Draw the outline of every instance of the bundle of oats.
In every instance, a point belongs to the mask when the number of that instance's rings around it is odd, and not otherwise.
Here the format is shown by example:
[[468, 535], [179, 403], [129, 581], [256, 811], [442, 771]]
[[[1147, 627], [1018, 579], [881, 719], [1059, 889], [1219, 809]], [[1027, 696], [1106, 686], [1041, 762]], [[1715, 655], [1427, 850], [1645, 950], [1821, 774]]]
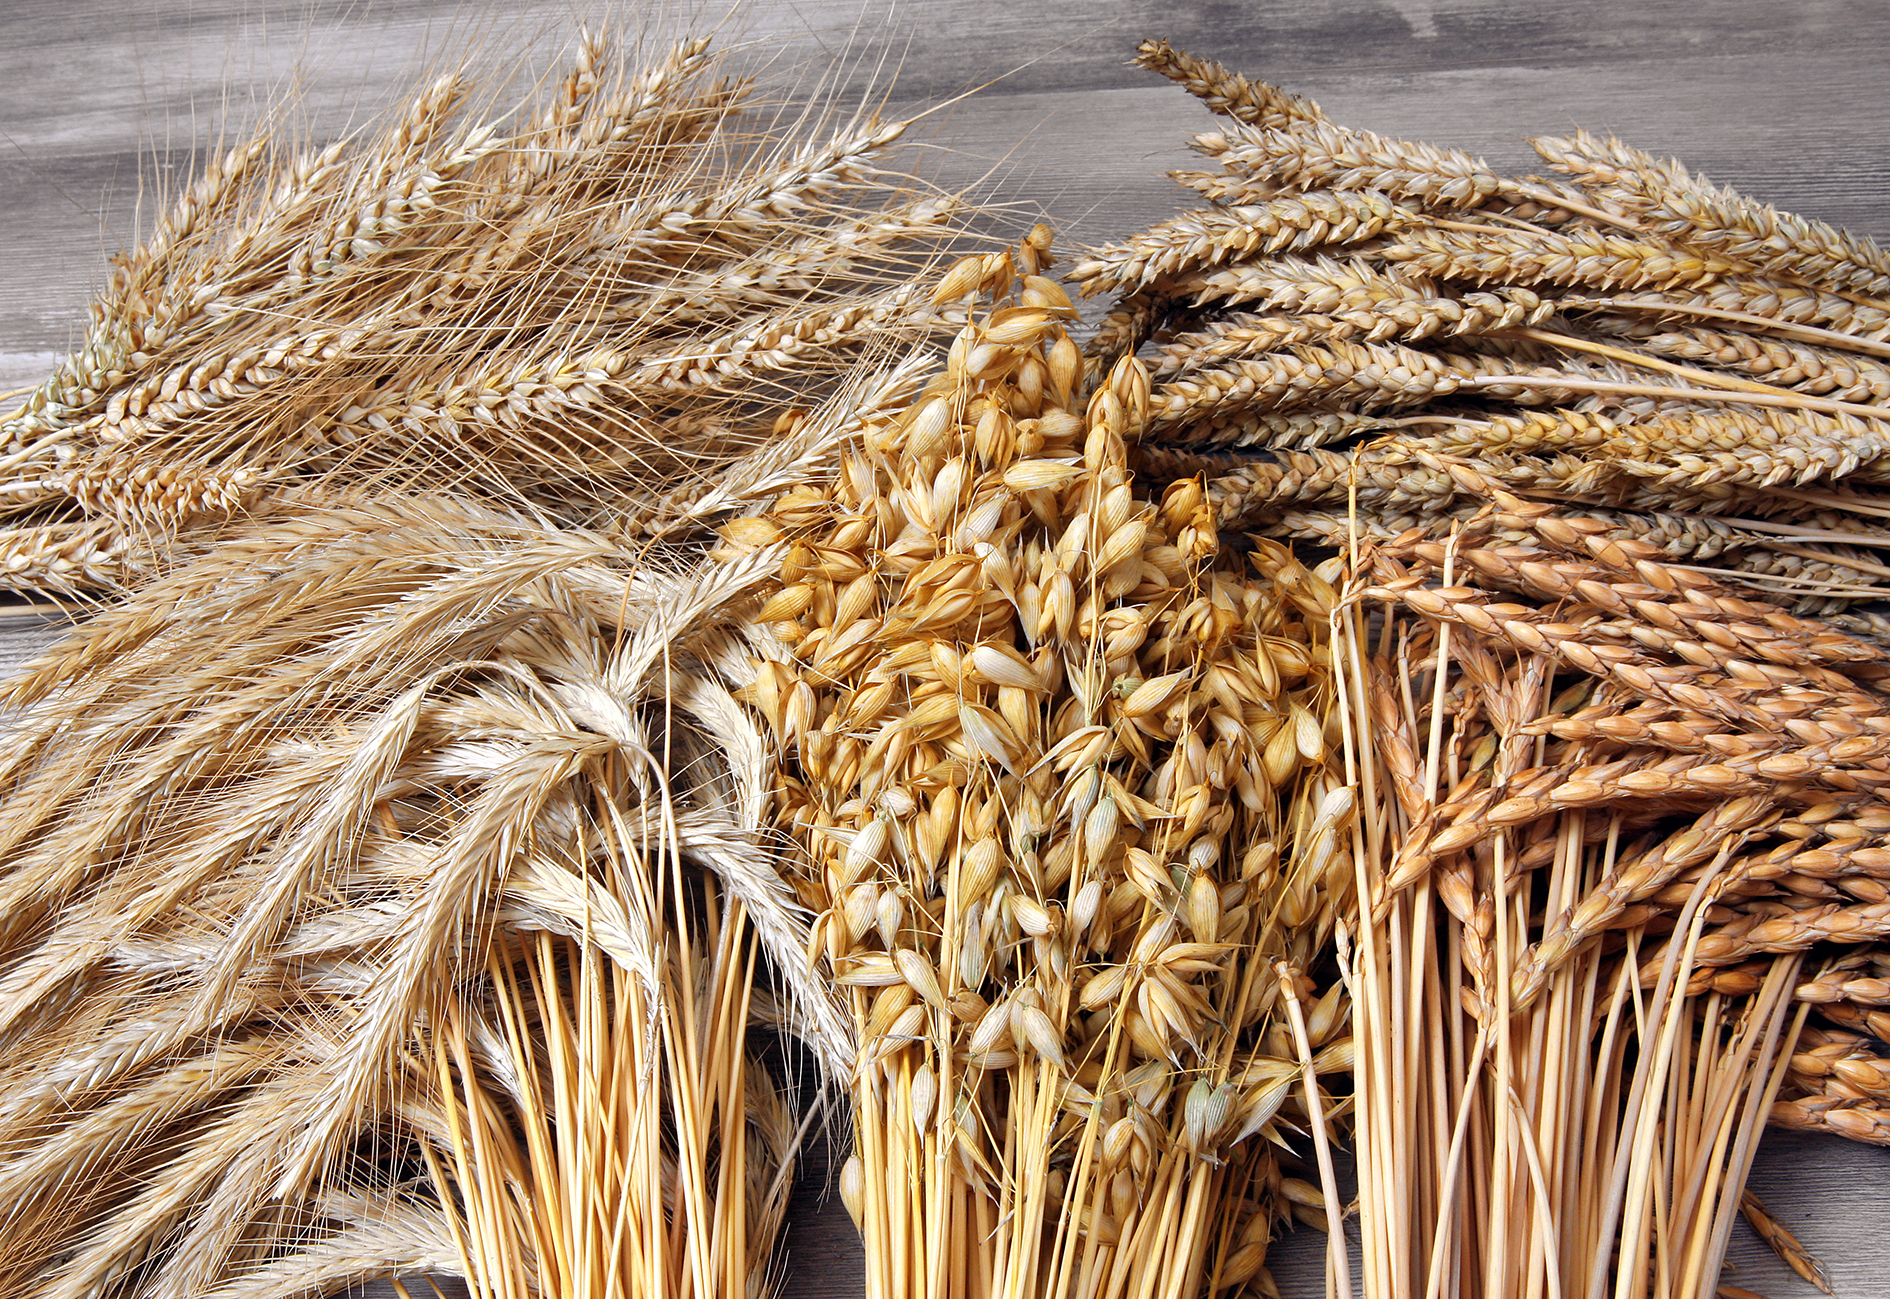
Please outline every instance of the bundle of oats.
[[779, 590], [756, 615], [777, 641], [745, 691], [791, 756], [777, 778], [775, 815], [800, 848], [794, 887], [817, 916], [810, 956], [841, 991], [855, 1027], [854, 1139], [840, 1189], [865, 1238], [870, 1295], [1195, 1294], [1269, 1283], [1263, 1258], [1276, 1223], [1298, 1212], [1330, 1226], [1338, 1211], [1325, 1128], [1344, 1108], [1317, 1081], [1349, 1061], [1340, 984], [1316, 992], [1303, 972], [1332, 977], [1328, 943], [1353, 894], [1352, 862], [1338, 850], [1355, 815], [1334, 691], [1333, 589], [1277, 546], [1244, 555], [1220, 546], [1199, 484], [1180, 483], [1159, 501], [1137, 500], [1127, 450], [1147, 415], [1146, 375], [1133, 360], [1092, 381], [1066, 327], [1075, 312], [1044, 272], [1049, 232], [1040, 227], [1017, 253], [965, 258], [940, 284], [939, 301], [980, 300], [941, 369], [911, 402], [867, 419], [835, 479], [785, 494], [767, 516], [727, 528], [732, 563], [758, 545], [782, 547]]
[[1890, 258], [1867, 241], [1763, 207], [1617, 143], [1580, 136], [1536, 145], [1566, 180], [1500, 177], [1468, 155], [1335, 126], [1311, 104], [1150, 41], [1140, 55], [1234, 121], [1195, 143], [1220, 169], [1177, 176], [1213, 204], [1092, 255], [1074, 271], [1086, 292], [1118, 295], [1092, 350], [1148, 358], [1152, 413], [1135, 461], [1152, 496], [1182, 478], [1202, 483], [1222, 528], [1338, 546], [1373, 625], [1372, 648], [1340, 680], [1372, 755], [1361, 768], [1360, 908], [1350, 945], [1361, 1228], [1367, 1294], [1713, 1295], [1732, 1222], [1742, 1210], [1805, 1276], [1817, 1268], [1741, 1186], [1764, 1119], [1882, 1142], [1890, 1131], [1880, 979], [1889, 882], [1890, 699], [1874, 613], [1890, 445]]

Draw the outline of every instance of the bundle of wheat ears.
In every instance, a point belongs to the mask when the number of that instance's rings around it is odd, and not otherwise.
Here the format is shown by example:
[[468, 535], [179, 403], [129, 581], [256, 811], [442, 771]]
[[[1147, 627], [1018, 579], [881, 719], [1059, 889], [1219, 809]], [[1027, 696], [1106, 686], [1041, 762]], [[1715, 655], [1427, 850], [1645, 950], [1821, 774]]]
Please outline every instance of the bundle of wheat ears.
[[[1867, 242], [1753, 203], [1611, 141], [1540, 141], [1557, 179], [1497, 177], [1474, 157], [1334, 126], [1311, 104], [1153, 42], [1139, 56], [1232, 120], [1195, 143], [1220, 170], [1179, 176], [1211, 205], [1076, 261], [1070, 282], [1114, 302], [1086, 342], [1041, 226], [998, 248], [983, 206], [889, 169], [904, 124], [765, 95], [694, 40], [631, 59], [589, 36], [534, 107], [498, 112], [468, 74], [439, 79], [377, 131], [296, 154], [262, 137], [215, 162], [100, 295], [87, 341], [4, 425], [5, 581], [96, 606], [65, 640], [3, 687], [10, 736], [0, 784], [0, 1291], [44, 1298], [329, 1295], [363, 1279], [457, 1275], [481, 1298], [767, 1294], [800, 1142], [842, 1093], [840, 1194], [862, 1234], [873, 1297], [1147, 1299], [1274, 1293], [1267, 1244], [1292, 1219], [1328, 1232], [1332, 1290], [1406, 1296], [1712, 1296], [1740, 1213], [1808, 1279], [1818, 1267], [1743, 1185], [1766, 1120], [1890, 1144], [1890, 675], [1876, 637], [1890, 394], [1890, 259]], [[1356, 1158], [1356, 1202], [1338, 1189], [1338, 1147]]]

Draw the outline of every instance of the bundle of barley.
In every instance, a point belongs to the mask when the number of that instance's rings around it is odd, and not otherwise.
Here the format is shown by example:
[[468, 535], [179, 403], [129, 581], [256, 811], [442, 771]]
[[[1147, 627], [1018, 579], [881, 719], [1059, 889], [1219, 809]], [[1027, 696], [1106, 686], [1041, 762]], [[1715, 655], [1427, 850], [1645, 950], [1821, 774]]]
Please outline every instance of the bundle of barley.
[[1890, 258], [1869, 243], [1755, 204], [1611, 141], [1537, 141], [1545, 158], [1577, 183], [1497, 176], [1470, 156], [1334, 126], [1311, 104], [1151, 41], [1141, 56], [1236, 122], [1195, 142], [1221, 170], [1177, 175], [1214, 204], [1092, 256], [1075, 270], [1086, 291], [1120, 295], [1093, 348], [1104, 358], [1147, 350], [1156, 387], [1138, 463], [1153, 492], [1182, 475], [1204, 480], [1220, 524], [1344, 547], [1376, 648], [1340, 675], [1344, 711], [1372, 741], [1355, 852], [1362, 903], [1350, 941], [1361, 1222], [1368, 1294], [1710, 1295], [1741, 1207], [1807, 1276], [1816, 1268], [1741, 1187], [1764, 1118], [1885, 1140], [1878, 943], [1890, 934], [1880, 840], [1890, 825], [1890, 693], [1865, 601], [1879, 596], [1880, 484], [1890, 447]]
[[539, 107], [491, 108], [501, 89], [459, 72], [438, 79], [376, 132], [295, 153], [269, 130], [212, 164], [145, 243], [120, 259], [85, 341], [0, 429], [1, 581], [37, 589], [112, 586], [148, 568], [154, 550], [297, 484], [448, 490], [542, 517], [659, 538], [794, 481], [818, 463], [818, 448], [785, 447], [767, 436], [780, 412], [827, 396], [869, 347], [923, 338], [936, 324], [913, 277], [941, 245], [963, 233], [963, 202], [880, 166], [908, 124], [864, 112], [833, 122], [818, 100], [773, 103], [694, 38], [643, 64], [614, 57], [604, 38], [582, 36], [574, 66]]
[[[300, 508], [281, 522], [251, 524], [206, 558], [127, 596], [8, 689], [15, 717], [0, 811], [7, 966], [0, 990], [6, 1104], [4, 1289], [14, 1295], [297, 1294], [402, 1270], [464, 1272], [480, 1295], [759, 1292], [778, 1224], [794, 1130], [744, 1040], [760, 949], [791, 976], [807, 933], [758, 838], [762, 736], [715, 683], [732, 604], [765, 570], [662, 564], [597, 534], [547, 528], [462, 503], [406, 497], [393, 508]], [[807, 1039], [845, 1045], [819, 989], [781, 989]]]

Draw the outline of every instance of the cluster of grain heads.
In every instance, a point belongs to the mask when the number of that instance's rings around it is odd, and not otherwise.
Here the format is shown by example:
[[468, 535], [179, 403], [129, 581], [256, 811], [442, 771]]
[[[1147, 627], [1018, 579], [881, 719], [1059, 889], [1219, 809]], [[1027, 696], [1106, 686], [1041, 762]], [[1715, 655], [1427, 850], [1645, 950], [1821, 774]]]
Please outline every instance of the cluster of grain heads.
[[905, 126], [868, 116], [834, 122], [810, 108], [775, 104], [695, 38], [658, 53], [619, 58], [604, 38], [582, 35], [572, 69], [538, 107], [511, 108], [465, 73], [440, 78], [376, 130], [297, 155], [276, 137], [280, 122], [210, 166], [145, 243], [123, 256], [95, 306], [88, 338], [0, 429], [0, 582], [16, 587], [98, 588], [135, 580], [177, 535], [198, 532], [300, 482], [444, 489], [586, 525], [663, 509], [658, 531], [691, 521], [695, 498], [722, 485], [722, 471], [765, 444], [779, 409], [820, 401], [845, 382], [861, 353], [930, 336], [939, 322], [914, 280], [939, 248], [964, 233], [966, 205], [882, 166]]
[[1115, 1295], [1269, 1289], [1263, 1258], [1276, 1222], [1298, 1212], [1326, 1226], [1321, 1191], [1294, 1172], [1291, 1135], [1342, 1112], [1313, 1079], [1349, 1067], [1343, 991], [1286, 985], [1310, 1007], [1296, 1041], [1271, 962], [1319, 972], [1336, 922], [1352, 908], [1354, 803], [1333, 711], [1332, 586], [1277, 546], [1223, 552], [1201, 483], [1186, 479], [1141, 495], [1128, 456], [1149, 415], [1147, 371], [1132, 359], [1094, 375], [1067, 331], [1074, 311], [1045, 271], [1049, 232], [1041, 227], [1017, 251], [964, 258], [940, 282], [939, 301], [976, 300], [940, 372], [908, 403], [867, 420], [834, 479], [785, 493], [768, 515], [725, 528], [731, 561], [757, 545], [780, 546], [779, 589], [755, 615], [777, 639], [742, 696], [764, 715], [785, 752], [773, 813], [803, 854], [795, 885], [816, 919], [807, 956], [845, 995], [856, 1028], [855, 1151], [841, 1188], [865, 1235], [870, 1295]]
[[[1890, 701], [1880, 651], [1884, 480], [1890, 456], [1886, 255], [1867, 241], [1757, 205], [1622, 145], [1581, 136], [1536, 145], [1563, 180], [1502, 177], [1468, 154], [1336, 126], [1316, 106], [1151, 41], [1140, 56], [1232, 122], [1194, 141], [1211, 168], [1175, 176], [1210, 204], [1083, 259], [1072, 278], [1114, 302], [1087, 351], [1102, 364], [1145, 357], [1151, 373], [1150, 417], [1134, 461], [1147, 478], [1197, 478], [1214, 527], [1325, 543], [1349, 557], [1357, 597], [1380, 611], [1371, 649], [1336, 672], [1340, 716], [1361, 743], [1358, 924], [1347, 929], [1365, 1285], [1369, 1294], [1711, 1295], [1763, 1120], [1886, 1141], [1885, 1096], [1867, 1056], [1890, 1042], [1871, 964], [1890, 930], [1881, 840], [1890, 821]], [[1791, 1262], [1802, 1254], [1774, 1222], [1765, 1231]]]
[[[1441, 1284], [1493, 1295], [1535, 1286], [1620, 1295], [1710, 1295], [1764, 1119], [1883, 1141], [1883, 1083], [1868, 1059], [1887, 1039], [1877, 945], [1887, 933], [1881, 840], [1890, 830], [1890, 683], [1874, 645], [1753, 599], [1602, 524], [1508, 492], [1472, 463], [1426, 453], [1424, 462], [1488, 504], [1443, 540], [1416, 529], [1361, 553], [1372, 580], [1358, 594], [1386, 611], [1380, 647], [1348, 683], [1372, 737], [1384, 803], [1356, 945], [1354, 1057], [1361, 1167], [1361, 1211], [1370, 1294], [1404, 1294]], [[1797, 1246], [1774, 1222], [1769, 1230], [1790, 1261]]]
[[[1445, 480], [1414, 492], [1406, 467], [1426, 449], [1473, 460], [1490, 478], [1606, 522], [1619, 537], [1659, 537], [1669, 559], [1719, 566], [1754, 595], [1832, 613], [1881, 595], [1883, 570], [1866, 541], [1887, 503], [1879, 490], [1890, 462], [1890, 257], [1869, 241], [1756, 204], [1620, 144], [1584, 136], [1534, 142], [1563, 180], [1500, 176], [1470, 154], [1335, 125], [1310, 103], [1154, 41], [1140, 47], [1142, 65], [1171, 77], [1231, 121], [1193, 143], [1217, 170], [1174, 174], [1210, 204], [1089, 254], [1072, 271], [1084, 294], [1115, 299], [1088, 351], [1103, 359], [1142, 354], [1152, 367], [1151, 452], [1205, 457], [1184, 472], [1208, 472], [1224, 527], [1337, 544], [1354, 532], [1386, 539], [1416, 525], [1441, 535], [1481, 504]], [[1359, 473], [1348, 478], [1348, 450], [1361, 450]]]
[[746, 1028], [764, 954], [789, 1024], [841, 1069], [851, 1034], [801, 967], [809, 932], [762, 839], [768, 741], [718, 681], [748, 654], [739, 638], [741, 603], [774, 566], [656, 557], [597, 533], [558, 529], [463, 501], [408, 497], [343, 507], [292, 501], [100, 613], [6, 688], [12, 738], [0, 780], [0, 1214], [0, 1291], [26, 1299], [192, 1295], [272, 1299], [403, 1272], [458, 1273], [484, 1298], [763, 1294], [798, 1129], [756, 1059]]
[[38, 1299], [275, 1299], [379, 1276], [457, 1272], [481, 1299], [763, 1295], [800, 1132], [750, 1027], [794, 1032], [854, 1103], [840, 1194], [864, 1234], [870, 1299], [1138, 1299], [1273, 1293], [1266, 1248], [1290, 1218], [1327, 1231], [1336, 1288], [1350, 1293], [1330, 1137], [1354, 1137], [1366, 1294], [1709, 1296], [1738, 1213], [1807, 1278], [1817, 1265], [1741, 1185], [1764, 1119], [1890, 1144], [1890, 678], [1872, 641], [1890, 432], [1890, 259], [1868, 242], [1752, 203], [1611, 141], [1539, 141], [1562, 180], [1501, 177], [1470, 155], [1339, 127], [1312, 104], [1152, 41], [1141, 56], [1232, 121], [1195, 142], [1214, 169], [1177, 175], [1210, 205], [1083, 259], [1072, 278], [1115, 306], [1083, 347], [1043, 228], [931, 275], [932, 255], [964, 234], [965, 205], [880, 169], [905, 125], [768, 104], [692, 39], [634, 67], [589, 36], [539, 105], [487, 112], [467, 76], [439, 78], [375, 131], [291, 158], [266, 135], [214, 162], [100, 295], [87, 341], [0, 429], [0, 586], [127, 594], [0, 693], [14, 729], [0, 783], [0, 1291]]

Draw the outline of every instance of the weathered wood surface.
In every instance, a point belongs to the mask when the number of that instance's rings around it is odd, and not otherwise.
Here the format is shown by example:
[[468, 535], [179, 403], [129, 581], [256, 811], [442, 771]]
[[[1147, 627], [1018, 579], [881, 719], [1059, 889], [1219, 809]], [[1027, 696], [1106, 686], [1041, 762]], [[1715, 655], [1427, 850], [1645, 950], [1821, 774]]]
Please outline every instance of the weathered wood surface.
[[[1137, 38], [1155, 34], [1316, 98], [1338, 121], [1479, 151], [1498, 169], [1529, 169], [1524, 137], [1585, 127], [1613, 133], [1774, 204], [1884, 239], [1890, 234], [1890, 5], [1874, 0], [1534, 3], [1529, 0], [1117, 0], [1113, 3], [997, 0], [749, 0], [727, 30], [753, 39], [755, 56], [811, 75], [843, 57], [855, 70], [875, 68], [899, 106], [937, 102], [999, 76], [1003, 79], [933, 119], [940, 179], [990, 176], [991, 191], [1053, 212], [1066, 237], [1100, 243], [1176, 211], [1181, 194], [1162, 173], [1185, 162], [1184, 135], [1210, 119], [1177, 88], [1125, 65]], [[575, 14], [601, 10], [574, 1], [535, 8], [426, 0], [7, 0], [0, 8], [0, 392], [35, 381], [82, 329], [85, 303], [108, 254], [136, 236], [160, 184], [174, 184], [225, 126], [239, 135], [274, 97], [293, 89], [297, 105], [284, 127], [305, 138], [330, 138], [385, 106], [422, 71], [469, 48], [547, 53], [567, 40]], [[1763, 1147], [1754, 1187], [1827, 1263], [1841, 1296], [1890, 1297], [1890, 1151], [1780, 1134]], [[788, 1296], [816, 1299], [859, 1293], [859, 1251], [843, 1213], [806, 1181], [789, 1232]], [[1777, 1298], [1812, 1294], [1740, 1227], [1732, 1281]], [[1289, 1296], [1321, 1295], [1319, 1237], [1305, 1231], [1280, 1244], [1278, 1274]], [[26, 620], [0, 619], [0, 671], [50, 634]]]

